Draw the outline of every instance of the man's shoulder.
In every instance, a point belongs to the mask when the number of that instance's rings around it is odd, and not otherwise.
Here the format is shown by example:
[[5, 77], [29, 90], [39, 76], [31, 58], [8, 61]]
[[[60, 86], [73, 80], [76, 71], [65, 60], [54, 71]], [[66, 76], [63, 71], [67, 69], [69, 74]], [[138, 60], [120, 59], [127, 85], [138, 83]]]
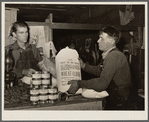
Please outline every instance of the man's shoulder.
[[112, 51], [111, 50], [111, 54], [122, 54], [123, 56], [123, 54], [120, 50], [116, 49]]
[[6, 46], [4, 47], [6, 48], [13, 49], [14, 47], [14, 43], [11, 44]]
[[122, 52], [117, 50], [114, 50], [110, 52], [105, 59], [105, 60], [111, 62], [109, 63], [113, 65], [116, 64], [118, 65], [121, 66], [125, 63], [127, 62], [127, 58], [126, 57]]
[[123, 53], [120, 51], [116, 49], [116, 50], [111, 51], [108, 56], [109, 57], [117, 57], [115, 58], [125, 57], [124, 53]]

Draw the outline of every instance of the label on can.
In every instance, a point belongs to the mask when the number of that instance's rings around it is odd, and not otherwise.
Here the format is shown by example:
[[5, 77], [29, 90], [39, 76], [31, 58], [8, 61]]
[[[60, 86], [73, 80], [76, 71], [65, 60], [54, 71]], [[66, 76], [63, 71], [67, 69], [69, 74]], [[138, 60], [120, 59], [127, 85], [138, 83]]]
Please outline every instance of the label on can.
[[35, 85], [40, 85], [41, 84], [41, 80], [32, 80], [32, 84]]
[[44, 78], [50, 78], [50, 73], [46, 73], [41, 75], [43, 79]]
[[41, 94], [47, 94], [48, 93], [48, 89], [40, 89], [39, 92]]
[[40, 95], [39, 98], [39, 100], [47, 100], [48, 99], [48, 95]]
[[42, 79], [42, 84], [50, 84], [50, 79]]
[[39, 96], [30, 96], [30, 101], [38, 101], [39, 100]]

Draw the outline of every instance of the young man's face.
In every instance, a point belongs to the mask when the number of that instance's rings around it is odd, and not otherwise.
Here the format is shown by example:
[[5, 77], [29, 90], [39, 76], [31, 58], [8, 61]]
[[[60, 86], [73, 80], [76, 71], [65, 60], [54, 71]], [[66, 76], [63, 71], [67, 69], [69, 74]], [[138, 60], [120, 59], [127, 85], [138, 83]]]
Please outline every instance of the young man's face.
[[113, 47], [113, 41], [114, 41], [111, 36], [110, 38], [109, 35], [106, 33], [102, 32], [99, 36], [99, 38], [97, 42], [98, 42], [99, 49], [102, 51], [104, 51], [104, 52]]
[[17, 27], [17, 30], [14, 34], [13, 32], [13, 36], [17, 39], [17, 41], [24, 43], [26, 43], [28, 39], [28, 31], [27, 27]]

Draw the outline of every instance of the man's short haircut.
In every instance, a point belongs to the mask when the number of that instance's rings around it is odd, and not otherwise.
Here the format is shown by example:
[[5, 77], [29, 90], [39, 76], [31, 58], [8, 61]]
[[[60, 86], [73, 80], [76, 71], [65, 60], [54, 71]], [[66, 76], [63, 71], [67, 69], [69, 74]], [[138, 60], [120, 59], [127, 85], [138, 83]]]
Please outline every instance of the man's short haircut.
[[10, 36], [14, 36], [12, 34], [14, 31], [16, 34], [17, 28], [18, 27], [26, 27], [29, 32], [29, 29], [28, 24], [23, 21], [16, 21], [18, 22], [14, 22], [11, 27], [10, 34]]
[[120, 34], [119, 30], [112, 26], [107, 26], [103, 28], [102, 28], [99, 33], [100, 34], [103, 32], [108, 34], [110, 37], [114, 38], [116, 44], [117, 43], [119, 42]]

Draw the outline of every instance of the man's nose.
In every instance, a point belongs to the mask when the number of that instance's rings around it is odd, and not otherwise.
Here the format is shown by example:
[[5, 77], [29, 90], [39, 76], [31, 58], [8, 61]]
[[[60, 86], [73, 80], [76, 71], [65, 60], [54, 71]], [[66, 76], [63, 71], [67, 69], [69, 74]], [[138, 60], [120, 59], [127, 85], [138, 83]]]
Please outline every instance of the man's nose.
[[100, 39], [98, 39], [97, 42], [98, 44], [100, 41]]

